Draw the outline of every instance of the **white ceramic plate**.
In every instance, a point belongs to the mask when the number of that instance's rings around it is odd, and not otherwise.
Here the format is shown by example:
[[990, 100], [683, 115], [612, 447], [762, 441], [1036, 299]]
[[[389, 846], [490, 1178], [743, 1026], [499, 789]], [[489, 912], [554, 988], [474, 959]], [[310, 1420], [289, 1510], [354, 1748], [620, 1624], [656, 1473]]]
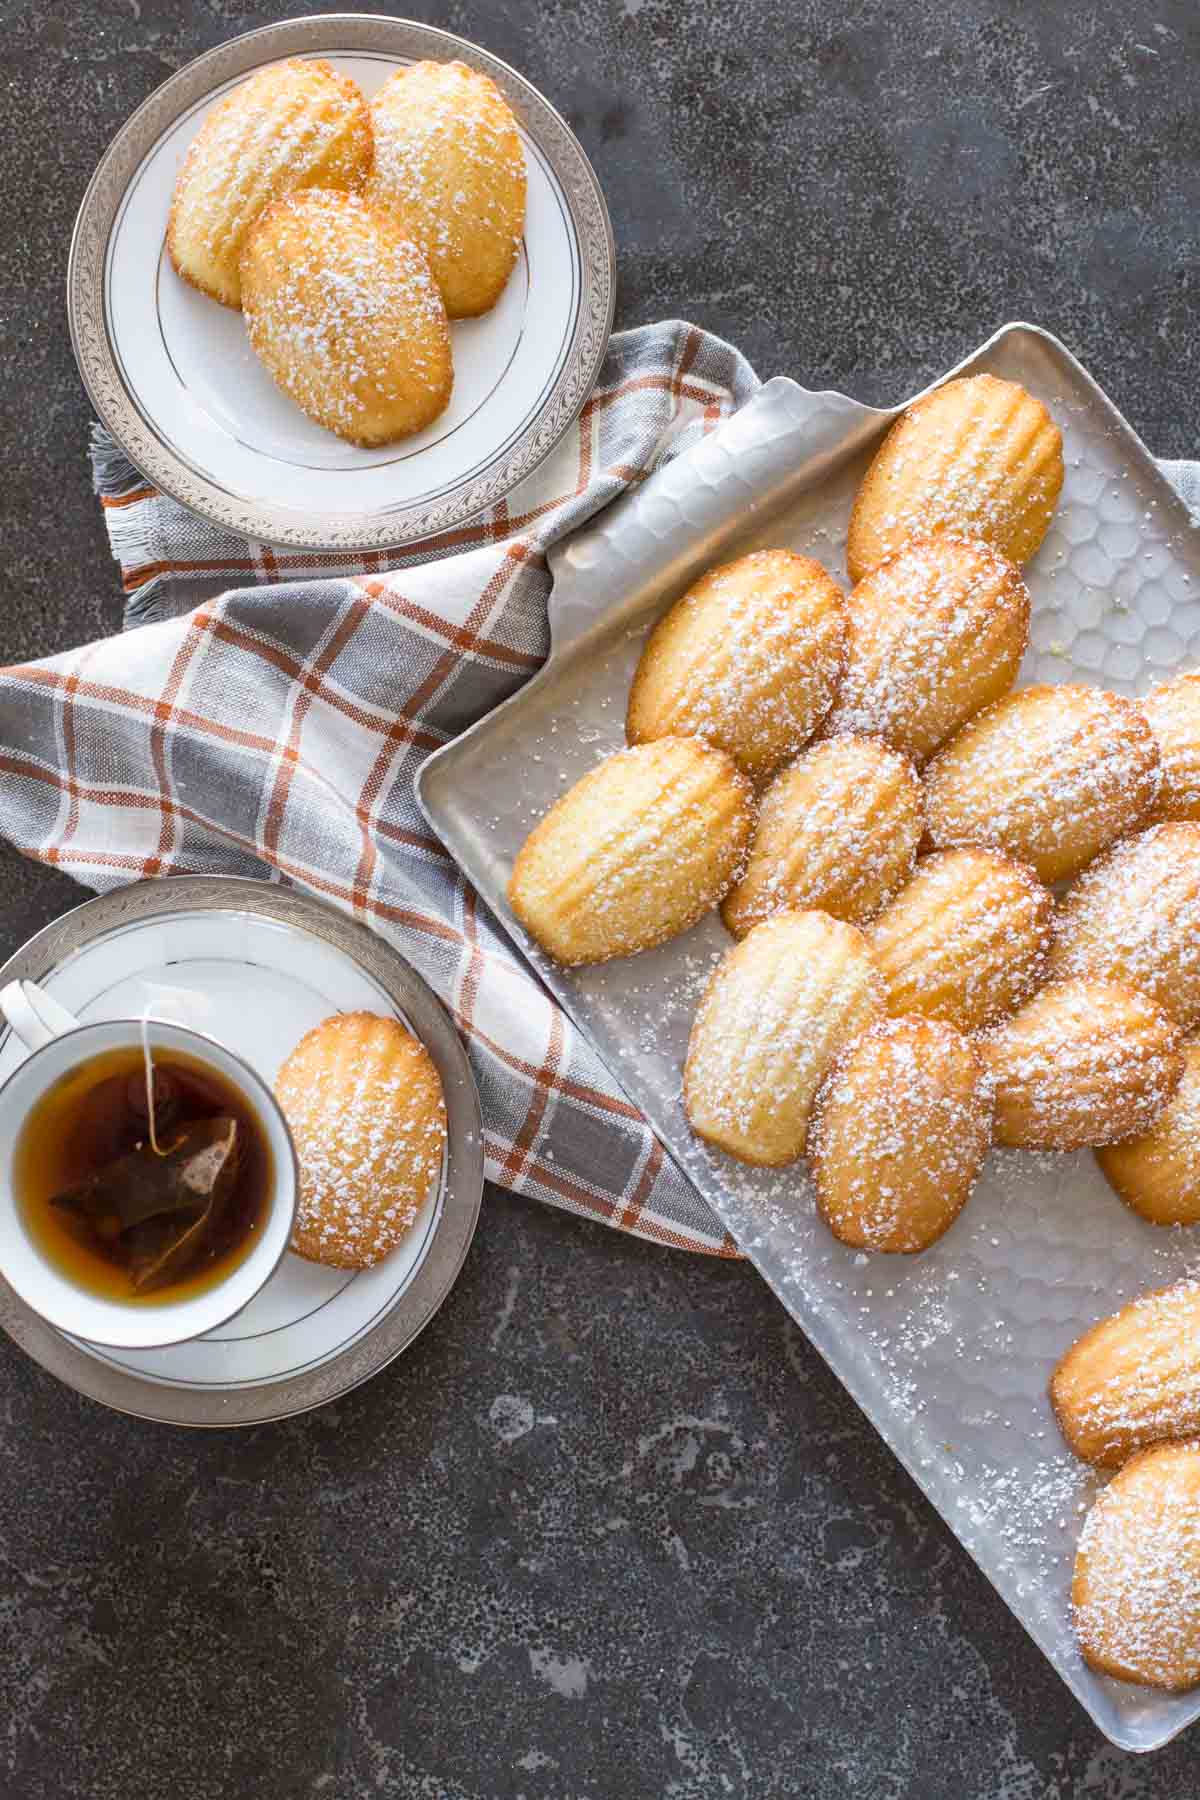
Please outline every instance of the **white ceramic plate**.
[[[313, 899], [266, 883], [187, 876], [140, 884], [86, 903], [34, 939], [4, 968], [0, 982], [19, 976], [36, 980], [83, 1022], [137, 1015], [149, 1004], [153, 1016], [195, 1028], [237, 1050], [268, 1084], [300, 1036], [333, 1012], [361, 1009], [400, 1018], [426, 1043], [438, 1066], [447, 1100], [448, 1144], [441, 1178], [406, 1242], [375, 1268], [357, 1273], [318, 1267], [288, 1252], [269, 1282], [240, 1314], [201, 1339], [145, 1352], [114, 1350], [64, 1336], [42, 1322], [0, 1280], [0, 1322], [39, 1360], [84, 1392], [128, 1411], [190, 1425], [246, 1423], [314, 1406], [366, 1378], [413, 1339], [444, 1297], [459, 1270], [474, 1229], [483, 1183], [477, 1094], [462, 1047], [440, 1004], [413, 970], [379, 939]], [[8, 1030], [0, 1039], [0, 1082], [21, 1062], [21, 1050]]]
[[[68, 268], [69, 315], [77, 362], [95, 407], [135, 464], [159, 487], [217, 523], [253, 538], [290, 546], [382, 550], [457, 525], [504, 495], [549, 453], [591, 391], [608, 338], [615, 296], [612, 234], [603, 197], [580, 145], [548, 103], [512, 69], [455, 36], [404, 20], [329, 14], [270, 26], [208, 52], [163, 84], [128, 121], [96, 170], [79, 212]], [[490, 314], [452, 324], [455, 382], [450, 407], [428, 430], [399, 444], [368, 451], [343, 442], [309, 421], [279, 390], [249, 348], [241, 315], [206, 299], [176, 276], [165, 251], [165, 226], [178, 166], [209, 110], [256, 68], [292, 55], [325, 57], [372, 95], [397, 68], [422, 57], [465, 60], [497, 80], [520, 121], [528, 179], [527, 217], [521, 254], [501, 299]]]

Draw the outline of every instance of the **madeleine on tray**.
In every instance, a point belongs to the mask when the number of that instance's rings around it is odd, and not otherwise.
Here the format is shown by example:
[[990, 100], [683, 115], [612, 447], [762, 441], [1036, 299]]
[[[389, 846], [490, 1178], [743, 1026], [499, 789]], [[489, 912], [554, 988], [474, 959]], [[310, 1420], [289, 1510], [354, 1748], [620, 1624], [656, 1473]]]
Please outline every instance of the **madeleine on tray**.
[[849, 523], [847, 561], [852, 580], [858, 581], [910, 538], [942, 532], [989, 542], [1017, 565], [1026, 562], [1041, 545], [1055, 508], [1064, 477], [1061, 433], [1044, 406], [1020, 385], [985, 374], [951, 380], [909, 407], [891, 429], [866, 472]]
[[882, 990], [860, 931], [819, 911], [781, 912], [757, 926], [722, 958], [709, 982], [693, 1022], [684, 1075], [685, 1108], [693, 1132], [744, 1162], [775, 1167], [795, 1160], [804, 1150], [811, 1107], [821, 1082], [839, 1052], [882, 1014]]
[[581, 778], [534, 828], [517, 855], [507, 893], [515, 916], [545, 951], [566, 966], [598, 962], [648, 949], [688, 929], [721, 900], [742, 865], [754, 821], [751, 787], [726, 754], [693, 738], [666, 738], [611, 755]]
[[674, 605], [650, 634], [633, 677], [627, 712], [628, 742], [640, 743], [671, 735], [696, 735], [726, 751], [752, 778], [765, 778], [806, 744], [833, 702], [844, 658], [845, 623], [842, 591], [818, 562], [786, 550], [763, 550], [706, 572]]
[[1150, 1444], [1200, 1435], [1200, 1282], [1184, 1281], [1140, 1296], [1084, 1333], [1060, 1360], [1051, 1381], [1050, 1396], [1060, 1428], [1075, 1456], [1101, 1467], [1116, 1467]]

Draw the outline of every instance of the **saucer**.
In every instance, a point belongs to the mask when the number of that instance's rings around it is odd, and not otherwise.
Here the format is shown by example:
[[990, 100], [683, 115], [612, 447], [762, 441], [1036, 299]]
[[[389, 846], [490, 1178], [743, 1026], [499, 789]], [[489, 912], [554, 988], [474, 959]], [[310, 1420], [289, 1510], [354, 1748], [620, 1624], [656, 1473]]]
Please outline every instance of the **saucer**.
[[[227, 877], [181, 876], [139, 883], [89, 900], [40, 932], [0, 969], [0, 985], [17, 978], [35, 980], [83, 1022], [139, 1015], [148, 1004], [154, 1017], [192, 1027], [234, 1048], [269, 1085], [300, 1036], [335, 1011], [365, 1010], [399, 1018], [428, 1047], [443, 1083], [449, 1127], [441, 1177], [404, 1244], [375, 1267], [359, 1272], [320, 1267], [289, 1252], [267, 1284], [236, 1317], [202, 1338], [156, 1350], [112, 1350], [60, 1332], [38, 1317], [0, 1278], [0, 1325], [39, 1363], [80, 1392], [124, 1412], [177, 1424], [221, 1427], [278, 1418], [325, 1403], [374, 1374], [407, 1347], [436, 1311], [456, 1279], [475, 1229], [482, 1191], [483, 1160], [478, 1096], [464, 1049], [442, 1005], [420, 976], [383, 940], [314, 898], [270, 883]], [[7, 1028], [0, 1037], [0, 1082], [22, 1061], [22, 1051]]]
[[[68, 265], [68, 315], [78, 367], [96, 410], [137, 468], [164, 492], [225, 529], [269, 544], [379, 552], [459, 525], [505, 496], [550, 454], [591, 393], [607, 346], [615, 301], [615, 251], [603, 194], [582, 148], [559, 114], [519, 73], [459, 36], [411, 21], [347, 13], [285, 20], [218, 45], [171, 76], [127, 121], [100, 162], [79, 209]], [[280, 391], [250, 349], [241, 316], [184, 284], [165, 253], [165, 227], [179, 164], [210, 110], [257, 69], [288, 57], [322, 57], [357, 82], [368, 100], [396, 70], [419, 59], [461, 60], [493, 78], [515, 110], [529, 185], [524, 233], [516, 267], [495, 308], [481, 317], [452, 322], [455, 387], [448, 409], [426, 431], [374, 451], [346, 443], [310, 422]]]

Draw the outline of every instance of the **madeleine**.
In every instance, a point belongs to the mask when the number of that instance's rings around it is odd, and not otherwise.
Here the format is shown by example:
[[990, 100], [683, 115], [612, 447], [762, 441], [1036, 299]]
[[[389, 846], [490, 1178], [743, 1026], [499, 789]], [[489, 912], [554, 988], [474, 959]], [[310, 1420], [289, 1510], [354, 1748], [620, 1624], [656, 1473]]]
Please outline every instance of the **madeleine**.
[[965, 844], [988, 844], [1030, 865], [1045, 883], [1069, 878], [1122, 834], [1134, 830], [1151, 816], [1160, 780], [1159, 752], [1145, 718], [1133, 703], [1107, 691], [1082, 684], [1035, 685], [1017, 691], [973, 719], [933, 758], [925, 773], [929, 834], [939, 849]]
[[1185, 1066], [1182, 1080], [1169, 1104], [1148, 1132], [1096, 1150], [1096, 1160], [1112, 1188], [1134, 1211], [1151, 1223], [1167, 1226], [1186, 1226], [1200, 1222], [1200, 1045], [1193, 1043], [1184, 1048]]
[[1182, 1079], [1184, 1063], [1176, 1024], [1140, 992], [1115, 984], [1070, 980], [1045, 987], [1012, 1018], [982, 1036], [980, 1047], [994, 1092], [996, 1141], [1016, 1148], [1065, 1150], [1105, 1144], [1149, 1130], [1162, 1114]]
[[1101, 1674], [1179, 1693], [1200, 1683], [1200, 1443], [1160, 1445], [1133, 1458], [1097, 1497], [1084, 1524], [1077, 1552], [1072, 1587], [1073, 1622], [1084, 1659]]
[[841, 737], [814, 746], [774, 779], [764, 796], [745, 874], [723, 902], [722, 915], [728, 929], [738, 938], [775, 911], [815, 909], [858, 923], [874, 914], [911, 874], [924, 824], [923, 795], [917, 775], [908, 760], [869, 738]]
[[598, 962], [648, 949], [688, 929], [721, 900], [743, 863], [753, 824], [752, 791], [726, 754], [689, 738], [673, 738], [614, 753], [586, 774], [556, 804], [528, 836], [516, 859], [508, 887], [508, 900], [518, 920], [547, 953], [566, 966]]
[[1023, 564], [1035, 553], [1047, 531], [1063, 482], [1062, 435], [1044, 406], [1019, 385], [985, 374], [952, 380], [910, 406], [892, 427], [868, 469], [857, 496], [849, 525], [847, 560], [851, 579], [857, 582], [909, 539], [943, 532], [992, 544], [1013, 563]]
[[249, 230], [273, 202], [291, 191], [312, 188], [350, 192], [362, 186], [372, 161], [372, 136], [368, 106], [356, 83], [322, 60], [292, 59], [266, 67], [237, 87], [210, 112], [189, 149], [178, 173], [167, 228], [167, 250], [177, 274], [208, 296], [234, 309], [242, 305], [241, 258]]
[[979, 1057], [969, 1041], [948, 1024], [918, 1018], [888, 1019], [866, 1030], [839, 1058], [820, 1089], [807, 1144], [819, 1210], [833, 1234], [850, 1247], [885, 1252], [919, 1252], [945, 1233], [967, 1200], [990, 1144], [991, 1110]]
[[855, 927], [815, 911], [776, 913], [725, 954], [708, 983], [693, 1024], [684, 1074], [684, 1105], [691, 1127], [700, 1137], [743, 1161], [769, 1167], [792, 1163], [804, 1150], [810, 1113], [819, 1085], [839, 1052], [882, 1014], [881, 989], [862, 935]]
[[823, 729], [826, 736], [845, 731], [876, 736], [920, 764], [975, 714], [1004, 696], [1014, 683], [1028, 639], [1030, 597], [1017, 569], [992, 546], [945, 536], [910, 541], [858, 583], [847, 600], [847, 656], [838, 696]]
[[632, 681], [625, 726], [629, 743], [642, 743], [670, 735], [698, 736], [726, 751], [752, 778], [765, 778], [807, 742], [833, 702], [843, 663], [845, 640], [843, 593], [818, 563], [787, 550], [764, 550], [709, 571], [662, 618], [647, 640]]
[[1150, 1444], [1190, 1437], [1200, 1432], [1200, 1282], [1185, 1281], [1142, 1295], [1084, 1333], [1060, 1360], [1051, 1381], [1050, 1396], [1060, 1428], [1075, 1456], [1102, 1467], [1116, 1467]]
[[250, 231], [241, 263], [243, 311], [250, 345], [280, 388], [317, 424], [351, 442], [368, 447], [394, 442], [426, 428], [450, 402], [453, 368], [446, 314], [421, 251], [355, 195], [308, 189], [272, 204]]
[[889, 1014], [915, 1014], [948, 1022], [964, 1032], [973, 1032], [1005, 1017], [1030, 995], [1044, 976], [1052, 928], [1052, 897], [1028, 868], [987, 849], [960, 849], [933, 855], [919, 861], [913, 878], [867, 928], [868, 942], [886, 988]]
[[374, 137], [374, 161], [364, 194], [373, 206], [391, 215], [399, 229], [424, 249], [450, 318], [472, 317], [490, 310], [500, 296], [516, 262], [524, 227], [527, 182], [523, 149], [515, 116], [492, 79], [460, 62], [421, 61], [396, 72], [373, 97], [370, 110]]

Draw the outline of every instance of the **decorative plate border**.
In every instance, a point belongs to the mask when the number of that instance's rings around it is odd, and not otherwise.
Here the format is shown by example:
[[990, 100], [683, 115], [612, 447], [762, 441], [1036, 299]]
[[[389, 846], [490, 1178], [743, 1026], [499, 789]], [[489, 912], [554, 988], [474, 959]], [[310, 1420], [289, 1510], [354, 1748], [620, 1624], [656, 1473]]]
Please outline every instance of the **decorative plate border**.
[[[154, 485], [195, 512], [236, 534], [291, 548], [382, 552], [461, 525], [504, 497], [547, 457], [581, 410], [597, 378], [612, 327], [615, 308], [615, 244], [606, 203], [594, 170], [568, 124], [528, 81], [504, 62], [452, 33], [395, 17], [332, 13], [262, 27], [202, 54], [156, 89], [130, 118], [104, 154], [84, 195], [72, 234], [67, 271], [67, 312], [72, 344], [82, 381], [99, 416], [134, 464]], [[391, 54], [401, 59], [458, 58], [490, 76], [514, 105], [549, 163], [565, 195], [578, 245], [582, 289], [576, 322], [564, 364], [540, 411], [486, 469], [449, 497], [388, 512], [325, 516], [231, 498], [227, 491], [196, 473], [147, 428], [122, 381], [109, 341], [104, 304], [105, 266], [109, 236], [126, 188], [143, 159], [181, 112], [223, 83], [282, 57], [358, 51]]]
[[408, 1347], [441, 1306], [460, 1272], [475, 1231], [483, 1189], [482, 1123], [477, 1089], [463, 1045], [445, 1009], [420, 975], [378, 936], [310, 895], [249, 877], [176, 876], [141, 882], [90, 899], [44, 928], [0, 968], [0, 986], [12, 979], [41, 980], [73, 953], [116, 928], [180, 912], [207, 911], [251, 914], [305, 931], [335, 946], [365, 969], [407, 1017], [433, 1057], [442, 1079], [447, 1109], [447, 1148], [441, 1216], [426, 1254], [409, 1283], [366, 1334], [315, 1369], [250, 1388], [202, 1390], [178, 1387], [142, 1378], [86, 1352], [42, 1319], [0, 1277], [0, 1327], [41, 1366], [83, 1395], [131, 1415], [177, 1425], [220, 1428], [251, 1424], [289, 1416], [332, 1401], [375, 1374]]

